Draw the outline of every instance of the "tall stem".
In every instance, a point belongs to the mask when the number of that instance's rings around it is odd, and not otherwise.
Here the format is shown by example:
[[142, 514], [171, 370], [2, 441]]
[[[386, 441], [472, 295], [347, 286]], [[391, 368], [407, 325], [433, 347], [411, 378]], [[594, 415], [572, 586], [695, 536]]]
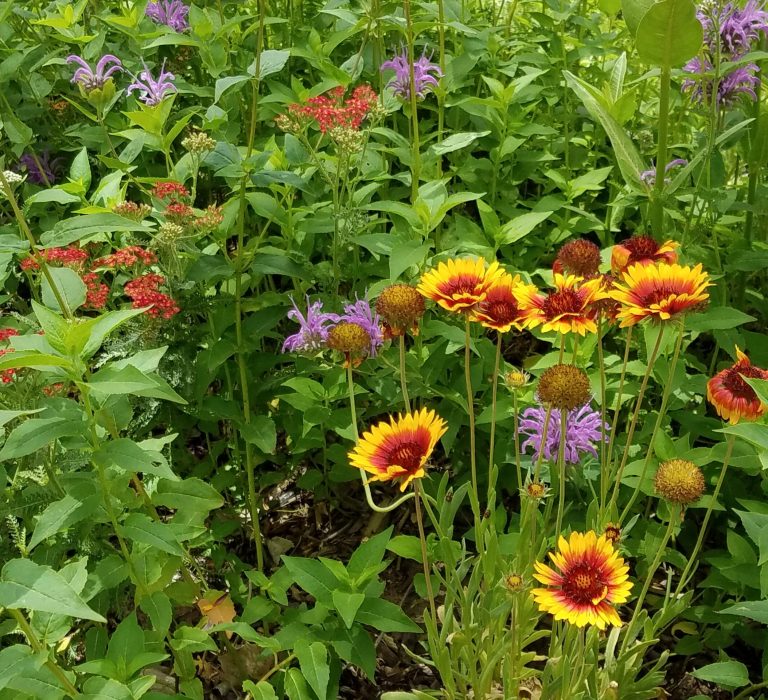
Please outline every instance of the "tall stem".
[[427, 552], [426, 539], [421, 509], [421, 500], [423, 496], [420, 485], [418, 480], [414, 480], [413, 485], [415, 496], [415, 511], [421, 546], [421, 552], [426, 588], [430, 605], [430, 611], [433, 622], [437, 620], [435, 600], [432, 586], [429, 562]]
[[565, 445], [567, 434], [567, 425], [568, 411], [565, 409], [561, 409], [560, 416], [560, 437], [558, 453], [558, 471], [559, 483], [558, 506], [555, 534], [556, 538], [560, 534], [565, 500], [565, 480], [566, 476], [565, 467]]
[[723, 484], [732, 454], [735, 441], [735, 435], [729, 434], [727, 440], [726, 449], [720, 474], [709, 504], [706, 511], [704, 519], [700, 528], [698, 538], [690, 557], [682, 573], [674, 596], [678, 596], [685, 585], [687, 584], [689, 576], [693, 573], [692, 569], [695, 563], [702, 546], [707, 530], [709, 520]]
[[471, 341], [470, 326], [470, 318], [468, 314], [465, 315], [465, 353], [464, 362], [467, 405], [470, 435], [470, 450], [471, 484], [470, 500], [475, 519], [476, 530], [479, 530], [478, 526], [480, 522], [479, 499], [479, 494], [477, 478], [476, 451], [475, 419], [474, 408], [474, 396], [472, 385], [470, 366], [470, 345]]
[[515, 455], [515, 460], [518, 488], [522, 493], [523, 485], [519, 431], [519, 417], [518, 392], [516, 387], [513, 392], [513, 436]]
[[409, 64], [409, 95], [411, 118], [411, 198], [414, 203], [418, 197], [421, 168], [419, 130], [414, 68], [415, 59], [414, 36], [410, 0], [403, 0], [403, 7], [406, 25], [407, 57]]
[[665, 172], [667, 161], [668, 130], [669, 124], [669, 111], [671, 80], [671, 72], [670, 67], [661, 67], [658, 125], [658, 138], [656, 162], [656, 179], [651, 204], [651, 226], [653, 234], [657, 237], [663, 236], [664, 212], [664, 200], [663, 196]]
[[605, 429], [606, 423], [606, 383], [603, 344], [603, 315], [601, 312], [598, 317], [597, 326], [597, 352], [600, 377], [600, 412], [601, 416], [600, 431], [601, 436], [600, 443], [600, 492], [599, 513], [600, 521], [599, 526], [603, 525], [605, 502], [607, 498], [608, 484], [607, 464], [606, 435]]
[[611, 432], [607, 452], [607, 465], [610, 466], [612, 462], [612, 453], [618, 426], [618, 416], [621, 408], [621, 404], [623, 397], [623, 389], [626, 376], [626, 371], [631, 344], [631, 340], [633, 332], [633, 326], [628, 326], [627, 331], [624, 353], [619, 383], [611, 428]]
[[499, 375], [501, 354], [502, 334], [498, 331], [497, 336], [495, 362], [492, 380], [491, 424], [490, 431], [489, 465], [488, 468], [488, 503], [487, 508], [493, 511], [494, 505], [491, 501], [492, 495], [495, 491], [495, 484], [493, 479], [496, 424], [498, 379]]
[[409, 396], [407, 386], [406, 365], [405, 337], [402, 333], [399, 337], [399, 358], [400, 374], [401, 390], [406, 412], [410, 413], [411, 409]]

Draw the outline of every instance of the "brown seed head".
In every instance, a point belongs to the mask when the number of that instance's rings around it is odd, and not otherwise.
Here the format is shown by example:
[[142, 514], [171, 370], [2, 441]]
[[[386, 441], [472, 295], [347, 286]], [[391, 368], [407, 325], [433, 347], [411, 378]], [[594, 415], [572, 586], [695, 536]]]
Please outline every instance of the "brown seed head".
[[571, 410], [578, 408], [588, 403], [591, 398], [591, 390], [589, 380], [585, 372], [573, 365], [565, 364], [559, 364], [547, 369], [542, 375], [539, 382], [538, 391], [539, 400], [545, 405], [554, 409]]
[[700, 498], [705, 489], [705, 481], [701, 469], [691, 461], [680, 459], [672, 459], [661, 463], [657, 471], [654, 481], [656, 492], [667, 501], [685, 506], [694, 502]]
[[559, 249], [555, 262], [555, 268], [560, 268], [557, 270], [587, 278], [597, 274], [601, 261], [600, 249], [597, 245], [585, 239], [578, 239], [567, 243]]
[[376, 301], [376, 310], [383, 320], [392, 336], [404, 335], [410, 329], [418, 328], [418, 322], [425, 310], [425, 303], [424, 298], [415, 287], [404, 284], [396, 284], [384, 288]]
[[339, 351], [348, 355], [361, 355], [367, 353], [371, 343], [371, 339], [368, 333], [363, 327], [356, 323], [350, 322], [341, 322], [332, 328], [328, 333], [327, 344], [329, 348]]

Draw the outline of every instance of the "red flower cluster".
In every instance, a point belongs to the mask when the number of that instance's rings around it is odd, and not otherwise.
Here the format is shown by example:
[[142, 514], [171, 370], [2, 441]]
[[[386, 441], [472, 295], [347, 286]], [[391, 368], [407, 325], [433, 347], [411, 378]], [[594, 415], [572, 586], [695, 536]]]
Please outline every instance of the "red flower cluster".
[[98, 259], [94, 262], [93, 267], [106, 267], [114, 269], [125, 268], [129, 268], [138, 264], [147, 266], [156, 262], [156, 254], [139, 246], [134, 245], [123, 248], [111, 254]]
[[143, 220], [151, 211], [151, 207], [145, 204], [141, 204], [131, 201], [125, 201], [118, 204], [113, 207], [113, 212], [121, 216], [138, 221]]
[[101, 309], [105, 307], [107, 302], [110, 290], [108, 286], [102, 282], [98, 274], [93, 272], [82, 275], [82, 279], [86, 286], [86, 293], [85, 308], [94, 309]]
[[173, 201], [166, 207], [165, 214], [166, 219], [174, 223], [180, 224], [184, 224], [194, 216], [192, 208], [188, 205], [177, 201]]
[[11, 337], [20, 335], [19, 334], [18, 330], [11, 328], [2, 328], [0, 331], [0, 342], [5, 342]]
[[43, 393], [48, 397], [52, 397], [60, 395], [64, 393], [65, 387], [64, 382], [59, 382], [42, 388]]
[[355, 88], [350, 99], [344, 100], [345, 88], [340, 86], [331, 90], [327, 94], [311, 98], [304, 105], [292, 104], [288, 106], [288, 121], [306, 118], [316, 121], [323, 134], [337, 127], [358, 129], [379, 98], [369, 85], [362, 85]]
[[[65, 248], [52, 248], [39, 251], [40, 255], [47, 264], [57, 264], [75, 267], [81, 267], [88, 257], [87, 251], [74, 246], [70, 246]], [[40, 266], [36, 259], [31, 256], [21, 261], [20, 265], [22, 270], [38, 270]]]
[[193, 222], [193, 226], [202, 232], [210, 232], [217, 228], [223, 221], [224, 217], [221, 206], [209, 205], [201, 216], [197, 217]]
[[127, 283], [124, 288], [126, 293], [133, 301], [133, 308], [151, 307], [145, 312], [151, 316], [169, 319], [181, 310], [172, 298], [158, 290], [159, 286], [165, 283], [165, 279], [160, 275], [149, 273]]
[[[17, 371], [15, 368], [11, 368], [0, 371], [0, 382], [7, 384], [11, 383], [15, 377]], [[11, 337], [20, 335], [16, 329], [10, 328], [4, 328], [0, 330], [0, 341], [5, 342]], [[0, 349], [0, 357], [13, 351], [10, 349]]]
[[180, 197], [183, 198], [188, 198], [190, 194], [186, 187], [180, 183], [173, 181], [169, 181], [165, 182], [159, 182], [155, 184], [152, 192], [155, 197], [159, 199], [164, 199]]

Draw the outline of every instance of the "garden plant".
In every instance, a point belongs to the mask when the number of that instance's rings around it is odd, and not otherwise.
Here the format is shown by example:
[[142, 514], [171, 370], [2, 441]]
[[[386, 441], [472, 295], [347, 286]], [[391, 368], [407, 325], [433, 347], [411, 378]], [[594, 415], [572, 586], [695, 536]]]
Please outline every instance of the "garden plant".
[[768, 5], [760, 0], [329, 0], [0, 0], [0, 539], [0, 700], [161, 700], [168, 698], [455, 700], [615, 700], [768, 698]]

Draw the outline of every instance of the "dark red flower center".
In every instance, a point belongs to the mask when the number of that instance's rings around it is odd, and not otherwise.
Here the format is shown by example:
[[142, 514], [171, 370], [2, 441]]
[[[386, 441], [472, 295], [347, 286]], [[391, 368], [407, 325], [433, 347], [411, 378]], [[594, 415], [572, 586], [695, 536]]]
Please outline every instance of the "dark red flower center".
[[499, 298], [495, 299], [488, 299], [481, 303], [480, 308], [481, 313], [494, 321], [494, 322], [504, 324], [513, 322], [517, 317], [519, 312], [517, 304], [511, 299], [504, 299]]
[[748, 401], [754, 401], [758, 398], [755, 391], [744, 379], [744, 377], [752, 379], [765, 379], [766, 375], [765, 371], [744, 361], [741, 361], [732, 367], [724, 371], [722, 380], [722, 384], [734, 397], [744, 399]]
[[641, 236], [634, 236], [624, 241], [620, 245], [630, 251], [630, 255], [629, 262], [651, 258], [656, 255], [660, 247], [659, 244], [653, 237], [640, 235]]
[[571, 289], [563, 289], [550, 293], [543, 302], [542, 309], [546, 317], [550, 319], [566, 314], [580, 313], [583, 309], [583, 305], [578, 291]]
[[387, 460], [390, 465], [395, 465], [400, 466], [410, 473], [417, 471], [421, 465], [421, 459], [424, 453], [422, 447], [416, 441], [400, 442], [390, 453]]
[[563, 590], [567, 597], [579, 605], [593, 604], [593, 601], [604, 596], [606, 585], [600, 571], [592, 565], [586, 563], [577, 565], [564, 574]]
[[476, 276], [468, 275], [461, 275], [446, 281], [440, 286], [441, 293], [450, 296], [456, 294], [475, 294], [479, 280]]

